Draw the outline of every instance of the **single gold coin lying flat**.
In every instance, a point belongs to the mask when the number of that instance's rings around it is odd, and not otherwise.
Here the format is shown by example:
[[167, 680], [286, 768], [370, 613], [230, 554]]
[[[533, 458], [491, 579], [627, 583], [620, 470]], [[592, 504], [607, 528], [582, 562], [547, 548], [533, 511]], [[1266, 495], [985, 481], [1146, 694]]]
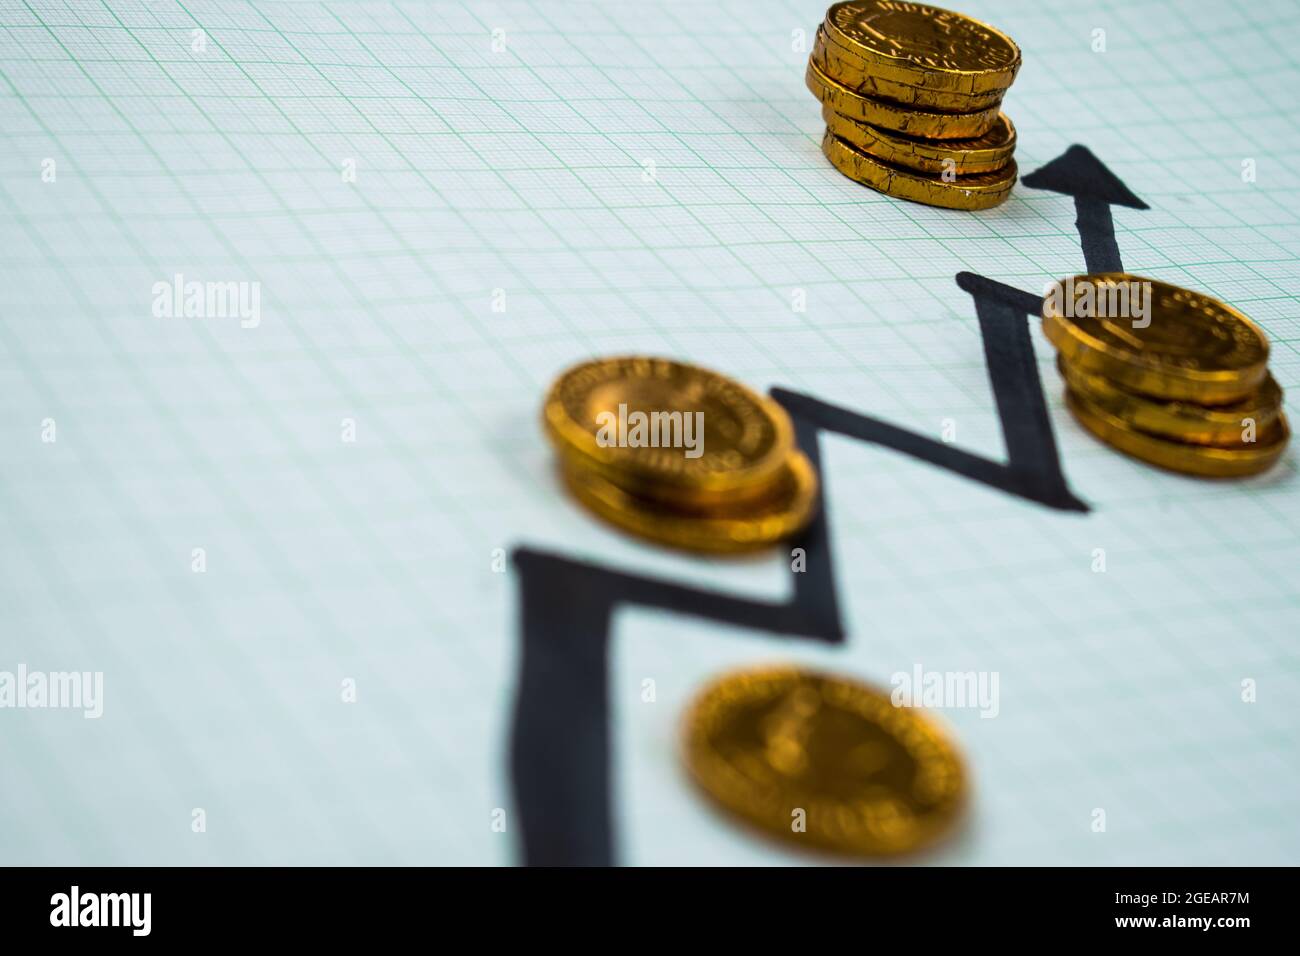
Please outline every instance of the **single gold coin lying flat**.
[[562, 472], [567, 488], [579, 503], [611, 524], [640, 537], [675, 548], [704, 553], [731, 554], [761, 550], [798, 533], [815, 517], [818, 501], [818, 480], [809, 460], [797, 450], [791, 454], [761, 499], [707, 509], [686, 510], [664, 502], [634, 494], [598, 473], [562, 462]]
[[994, 127], [982, 137], [966, 140], [933, 141], [918, 139], [887, 131], [836, 113], [824, 104], [823, 117], [830, 132], [859, 150], [885, 163], [924, 173], [942, 174], [950, 169], [958, 177], [996, 172], [1003, 169], [1011, 162], [1016, 144], [1016, 132], [1006, 114], [1000, 114]]
[[706, 687], [689, 708], [684, 722], [684, 756], [689, 773], [706, 794], [727, 811], [777, 837], [802, 846], [861, 856], [890, 856], [921, 849], [945, 834], [954, 825], [966, 800], [966, 775], [960, 756], [941, 730], [917, 710], [893, 706], [889, 693], [848, 679], [787, 667], [771, 667], [732, 672]]
[[827, 76], [811, 59], [805, 74], [806, 85], [823, 103], [837, 113], [879, 127], [917, 137], [948, 140], [977, 138], [986, 134], [997, 122], [1000, 110], [995, 106], [969, 113], [940, 112], [900, 106], [886, 101], [863, 96]]
[[1017, 168], [1013, 160], [996, 172], [959, 177], [948, 182], [936, 175], [920, 173], [884, 163], [856, 149], [828, 129], [822, 141], [822, 151], [837, 169], [851, 179], [892, 196], [934, 206], [965, 210], [987, 209], [1000, 204], [1008, 197], [1017, 179]]
[[1133, 457], [1169, 470], [1200, 477], [1221, 478], [1244, 477], [1266, 471], [1279, 459], [1289, 441], [1290, 433], [1285, 415], [1281, 414], [1268, 426], [1259, 430], [1256, 442], [1227, 447], [1184, 443], [1141, 431], [1075, 392], [1067, 390], [1066, 399], [1068, 407], [1082, 426], [1107, 444]]
[[1000, 89], [979, 93], [964, 93], [902, 83], [877, 73], [872, 66], [828, 37], [823, 28], [819, 27], [811, 57], [824, 74], [849, 88], [866, 96], [888, 100], [905, 105], [951, 112], [970, 112], [999, 106], [1005, 90]]
[[[1265, 376], [1269, 347], [1264, 333], [1242, 313], [1206, 295], [1124, 272], [1073, 276], [1044, 298], [1043, 325], [1045, 334], [1073, 367], [1107, 377], [1127, 388], [1156, 397], [1210, 405], [1232, 403], [1246, 398], [1260, 386]], [[1135, 318], [1134, 298], [1144, 298], [1143, 284], [1149, 284], [1150, 294], [1145, 317]]]
[[1230, 447], [1241, 446], [1244, 435], [1265, 433], [1282, 413], [1283, 392], [1271, 375], [1267, 375], [1259, 388], [1244, 399], [1227, 405], [1207, 406], [1187, 402], [1156, 399], [1124, 389], [1104, 377], [1078, 369], [1058, 355], [1058, 368], [1068, 387], [1092, 404], [1141, 431], [1182, 442]]
[[900, 0], [852, 0], [831, 5], [822, 24], [829, 38], [869, 65], [879, 75], [914, 86], [970, 93], [1005, 90], [1013, 81], [1021, 64], [1021, 51], [1009, 37], [987, 24], [948, 10]]
[[545, 398], [543, 416], [547, 436], [565, 460], [596, 471], [635, 493], [682, 503], [734, 502], [743, 497], [761, 494], [784, 466], [794, 446], [792, 424], [783, 408], [727, 377], [699, 367], [661, 358], [625, 356], [583, 362], [560, 375]]

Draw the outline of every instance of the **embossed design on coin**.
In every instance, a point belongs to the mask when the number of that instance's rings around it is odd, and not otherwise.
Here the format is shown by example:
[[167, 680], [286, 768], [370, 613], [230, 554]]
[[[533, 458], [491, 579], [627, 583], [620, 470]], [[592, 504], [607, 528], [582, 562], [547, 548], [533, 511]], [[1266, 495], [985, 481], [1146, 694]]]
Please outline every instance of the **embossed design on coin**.
[[[1100, 308], [1078, 309], [1049, 295], [1044, 301], [1043, 326], [1045, 334], [1069, 361], [1081, 370], [1098, 373], [1134, 390], [1159, 398], [1192, 400], [1202, 404], [1226, 404], [1246, 398], [1265, 378], [1269, 348], [1263, 332], [1243, 314], [1208, 295], [1122, 272], [1074, 276], [1065, 282], [1079, 300], [1093, 290], [1149, 284], [1152, 302], [1148, 321], [1144, 326], [1127, 316], [1114, 316]], [[1098, 291], [1094, 298], [1099, 302], [1105, 297]]]
[[[895, 707], [887, 693], [845, 678], [783, 666], [732, 672], [703, 689], [685, 718], [684, 742], [686, 766], [703, 791], [727, 810], [770, 834], [807, 846], [853, 855], [886, 856], [917, 850], [934, 842], [953, 826], [966, 799], [966, 775], [958, 754], [938, 727], [915, 709]], [[802, 810], [805, 828], [791, 827]]]
[[1019, 48], [1009, 37], [988, 25], [956, 12], [923, 4], [890, 0], [853, 0], [832, 5], [824, 21], [833, 39], [846, 45], [850, 51], [896, 76], [914, 76], [918, 85], [932, 85], [975, 92], [1009, 87], [1022, 60]]
[[[545, 400], [543, 416], [548, 435], [565, 456], [575, 456], [604, 473], [617, 475], [621, 483], [635, 488], [676, 490], [686, 497], [706, 498], [713, 494], [733, 499], [732, 493], [746, 489], [759, 490], [780, 469], [793, 447], [793, 431], [787, 414], [774, 402], [717, 373], [665, 359], [642, 357], [617, 357], [582, 363], [559, 376]], [[648, 415], [702, 414], [702, 455], [690, 457], [677, 447], [626, 447], [603, 445], [598, 441], [599, 424], [604, 414], [620, 416], [620, 406]]]

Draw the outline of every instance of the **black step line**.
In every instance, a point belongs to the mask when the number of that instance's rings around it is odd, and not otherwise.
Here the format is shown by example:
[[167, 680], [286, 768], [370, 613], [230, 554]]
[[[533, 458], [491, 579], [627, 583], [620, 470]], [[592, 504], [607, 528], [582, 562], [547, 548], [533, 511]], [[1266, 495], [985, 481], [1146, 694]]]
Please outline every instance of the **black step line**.
[[[520, 546], [511, 553], [520, 588], [520, 663], [510, 735], [509, 759], [518, 838], [527, 865], [611, 865], [617, 858], [612, 812], [608, 672], [612, 614], [618, 606], [653, 607], [772, 635], [835, 644], [844, 642], [824, 499], [817, 517], [790, 545], [804, 550], [805, 571], [791, 571], [792, 597], [783, 603], [744, 598], [600, 566], [541, 549]], [[808, 455], [825, 488], [828, 479], [821, 467], [821, 433], [828, 432], [877, 445], [1058, 511], [1088, 512], [1088, 507], [1070, 491], [1064, 478], [1027, 326], [1041, 314], [1042, 298], [988, 278], [962, 271], [955, 280], [974, 300], [989, 376], [1007, 450], [1007, 462], [998, 462], [814, 397], [774, 387], [771, 395], [790, 412], [800, 448]], [[1122, 271], [1109, 208], [1111, 203], [1146, 208], [1085, 147], [1076, 146], [1024, 180], [1024, 185], [1075, 195], [1080, 240], [1089, 270]]]

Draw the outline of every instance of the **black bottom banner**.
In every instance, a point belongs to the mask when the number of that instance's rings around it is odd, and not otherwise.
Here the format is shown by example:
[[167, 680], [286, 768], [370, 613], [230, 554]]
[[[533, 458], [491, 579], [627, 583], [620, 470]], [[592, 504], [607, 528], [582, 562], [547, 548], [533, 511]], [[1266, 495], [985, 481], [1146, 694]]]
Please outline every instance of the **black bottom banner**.
[[1185, 943], [1195, 939], [1231, 944], [1258, 930], [1281, 930], [1289, 872], [1252, 869], [978, 869], [878, 867], [852, 868], [716, 870], [468, 869], [253, 869], [57, 868], [0, 870], [0, 911], [6, 942], [54, 943], [74, 936], [80, 945], [158, 940], [210, 943], [279, 940], [330, 945], [409, 939], [412, 932], [459, 930], [493, 939], [513, 929], [536, 937], [570, 937], [584, 929], [607, 936], [610, 920], [640, 940], [659, 932], [680, 932], [694, 937], [711, 930], [730, 940], [760, 934], [766, 942], [786, 930], [796, 938], [835, 929], [937, 941], [950, 937], [989, 941], [1092, 937]]

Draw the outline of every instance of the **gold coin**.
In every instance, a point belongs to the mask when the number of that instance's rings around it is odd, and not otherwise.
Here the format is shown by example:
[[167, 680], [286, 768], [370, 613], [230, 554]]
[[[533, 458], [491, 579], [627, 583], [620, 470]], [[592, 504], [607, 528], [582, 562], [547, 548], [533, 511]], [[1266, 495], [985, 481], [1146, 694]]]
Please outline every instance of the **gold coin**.
[[760, 499], [706, 509], [684, 509], [662, 501], [634, 494], [595, 471], [576, 467], [570, 462], [562, 462], [562, 474], [569, 490], [580, 504], [616, 527], [646, 539], [675, 548], [704, 553], [727, 554], [761, 550], [796, 534], [809, 523], [817, 511], [817, 476], [806, 456], [795, 450]]
[[1268, 426], [1259, 430], [1256, 442], [1239, 444], [1232, 448], [1184, 443], [1141, 431], [1075, 392], [1066, 390], [1067, 405], [1082, 426], [1107, 444], [1131, 456], [1166, 469], [1195, 476], [1217, 478], [1242, 477], [1260, 473], [1271, 467], [1285, 450], [1290, 434], [1285, 414], [1281, 414]]
[[1018, 169], [1013, 161], [999, 171], [962, 177], [947, 181], [937, 176], [915, 172], [884, 163], [860, 151], [837, 137], [828, 129], [823, 138], [822, 147], [824, 154], [839, 171], [857, 182], [893, 196], [933, 206], [965, 210], [977, 210], [991, 208], [1005, 201], [1016, 181]]
[[966, 774], [958, 753], [938, 727], [915, 709], [893, 706], [889, 693], [851, 680], [789, 667], [771, 667], [732, 672], [706, 687], [689, 707], [684, 724], [684, 757], [689, 772], [702, 791], [724, 808], [772, 836], [805, 846], [860, 856], [888, 856], [914, 851], [933, 843], [954, 825], [966, 800]]
[[994, 172], [1004, 169], [1012, 159], [1016, 141], [1015, 129], [1006, 114], [999, 114], [997, 124], [982, 137], [967, 140], [932, 141], [913, 138], [886, 131], [836, 113], [827, 106], [823, 106], [823, 118], [830, 132], [859, 150], [885, 163], [922, 172], [941, 174], [949, 170], [959, 177]]
[[828, 9], [823, 25], [828, 37], [874, 68], [877, 74], [910, 85], [968, 93], [1004, 90], [1011, 85], [1022, 62], [1019, 48], [1009, 37], [989, 25], [955, 12], [900, 0], [856, 0], [834, 4]]
[[1058, 355], [1058, 368], [1068, 387], [1094, 405], [1141, 431], [1182, 442], [1230, 447], [1240, 446], [1248, 427], [1258, 436], [1271, 426], [1282, 412], [1283, 392], [1271, 375], [1267, 375], [1259, 388], [1244, 399], [1228, 405], [1206, 406], [1185, 402], [1156, 399], [1124, 389], [1101, 376], [1078, 369]]
[[[1266, 373], [1269, 343], [1261, 330], [1242, 313], [1206, 295], [1124, 272], [1074, 276], [1053, 286], [1044, 300], [1043, 327], [1046, 335], [1074, 367], [1102, 375], [1127, 388], [1156, 397], [1214, 405], [1241, 401], [1259, 387]], [[1134, 299], [1147, 300], [1145, 309], [1134, 306]]]
[[906, 105], [955, 112], [969, 112], [999, 106], [1005, 91], [1000, 89], [981, 93], [962, 93], [901, 83], [876, 73], [870, 64], [850, 52], [828, 37], [823, 28], [819, 27], [811, 57], [825, 75], [866, 96], [889, 100]]
[[733, 502], [747, 495], [762, 493], [785, 464], [793, 448], [793, 429], [785, 409], [733, 380], [709, 370], [662, 358], [622, 356], [584, 362], [560, 374], [544, 401], [543, 418], [547, 436], [560, 453], [580, 466], [592, 469], [639, 495], [683, 502]]
[[995, 106], [980, 111], [964, 113], [930, 111], [901, 106], [886, 101], [863, 96], [827, 76], [811, 59], [805, 74], [806, 85], [822, 102], [836, 113], [893, 131], [931, 139], [967, 139], [983, 136], [996, 124], [1000, 110]]

